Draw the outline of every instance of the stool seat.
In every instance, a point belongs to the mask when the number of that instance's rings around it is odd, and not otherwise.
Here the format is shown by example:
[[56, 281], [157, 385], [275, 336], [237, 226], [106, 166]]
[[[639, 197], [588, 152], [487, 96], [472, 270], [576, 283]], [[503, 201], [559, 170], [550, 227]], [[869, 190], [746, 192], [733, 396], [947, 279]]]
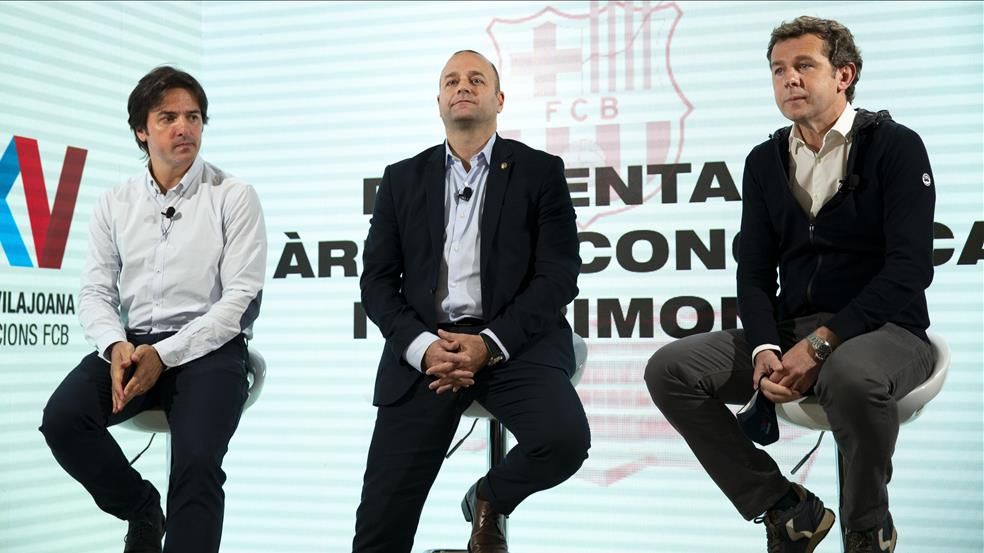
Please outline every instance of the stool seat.
[[[247, 377], [249, 386], [247, 399], [243, 407], [243, 412], [258, 400], [265, 382], [266, 370], [266, 362], [260, 353], [253, 347], [248, 347]], [[146, 410], [121, 423], [117, 427], [148, 433], [169, 433], [169, 426], [163, 409], [156, 408]]]
[[[936, 360], [933, 371], [927, 380], [897, 402], [900, 423], [906, 423], [916, 419], [921, 413], [923, 407], [939, 393], [945, 381], [950, 361], [950, 349], [945, 340], [939, 335], [932, 332], [927, 332], [931, 344], [936, 354]], [[826, 415], [816, 396], [809, 396], [799, 400], [775, 405], [777, 415], [790, 424], [814, 430], [830, 431], [830, 425]]]

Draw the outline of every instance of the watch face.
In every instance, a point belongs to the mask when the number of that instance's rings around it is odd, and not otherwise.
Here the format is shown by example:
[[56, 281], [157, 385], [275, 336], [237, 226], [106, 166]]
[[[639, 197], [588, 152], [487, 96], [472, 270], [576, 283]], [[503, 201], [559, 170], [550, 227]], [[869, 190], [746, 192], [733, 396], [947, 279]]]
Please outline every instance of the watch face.
[[825, 360], [832, 350], [829, 344], [821, 338], [815, 335], [810, 335], [808, 339], [814, 351], [814, 354], [817, 359], [821, 361]]

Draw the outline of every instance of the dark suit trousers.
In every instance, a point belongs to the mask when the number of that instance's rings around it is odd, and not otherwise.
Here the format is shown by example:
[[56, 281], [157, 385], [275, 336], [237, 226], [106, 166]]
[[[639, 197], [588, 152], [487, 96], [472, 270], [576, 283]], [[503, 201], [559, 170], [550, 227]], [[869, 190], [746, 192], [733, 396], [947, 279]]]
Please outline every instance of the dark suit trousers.
[[[238, 423], [247, 392], [245, 341], [238, 336], [217, 350], [184, 365], [165, 370], [152, 390], [130, 401], [121, 413], [112, 415], [110, 365], [94, 353], [86, 356], [55, 390], [44, 410], [41, 430], [58, 463], [89, 492], [102, 510], [124, 520], [137, 516], [161, 499], [157, 490], [132, 467], [107, 428], [130, 418], [146, 409], [161, 407], [166, 412], [171, 432], [171, 461], [164, 552], [169, 553], [211, 553], [219, 550], [224, 507], [222, 460]], [[171, 334], [127, 336], [133, 344], [152, 344]]]
[[483, 369], [477, 373], [475, 385], [465, 390], [438, 395], [427, 387], [433, 378], [424, 377], [402, 398], [394, 404], [380, 407], [369, 451], [361, 503], [358, 509], [353, 550], [358, 553], [404, 553], [410, 551], [425, 499], [440, 468], [458, 425], [461, 414], [475, 398], [515, 436], [517, 442], [500, 465], [489, 471], [479, 492], [500, 514], [509, 514], [524, 499], [533, 493], [553, 487], [571, 477], [586, 459], [590, 441], [589, 429], [583, 408], [566, 372], [558, 368], [512, 360], [496, 367]]

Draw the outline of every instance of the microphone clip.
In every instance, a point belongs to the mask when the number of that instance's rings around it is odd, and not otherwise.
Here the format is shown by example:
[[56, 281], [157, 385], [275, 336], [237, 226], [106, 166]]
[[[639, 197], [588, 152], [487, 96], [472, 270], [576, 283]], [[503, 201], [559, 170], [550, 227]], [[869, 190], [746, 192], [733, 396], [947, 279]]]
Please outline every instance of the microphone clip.
[[861, 179], [860, 175], [855, 174], [851, 174], [846, 176], [840, 180], [841, 189], [847, 192], [851, 192], [856, 190], [860, 187], [861, 183]]

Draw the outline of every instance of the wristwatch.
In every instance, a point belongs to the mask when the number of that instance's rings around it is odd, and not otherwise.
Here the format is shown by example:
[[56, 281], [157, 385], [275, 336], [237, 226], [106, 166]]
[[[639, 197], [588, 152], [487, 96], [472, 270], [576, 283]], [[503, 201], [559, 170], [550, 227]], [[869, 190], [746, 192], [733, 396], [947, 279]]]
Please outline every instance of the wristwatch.
[[486, 334], [480, 334], [480, 335], [488, 350], [489, 354], [489, 359], [486, 366], [492, 367], [505, 360], [505, 356], [495, 340]]
[[820, 362], [825, 361], [833, 351], [831, 344], [814, 333], [811, 333], [805, 338], [811, 345], [815, 359]]

